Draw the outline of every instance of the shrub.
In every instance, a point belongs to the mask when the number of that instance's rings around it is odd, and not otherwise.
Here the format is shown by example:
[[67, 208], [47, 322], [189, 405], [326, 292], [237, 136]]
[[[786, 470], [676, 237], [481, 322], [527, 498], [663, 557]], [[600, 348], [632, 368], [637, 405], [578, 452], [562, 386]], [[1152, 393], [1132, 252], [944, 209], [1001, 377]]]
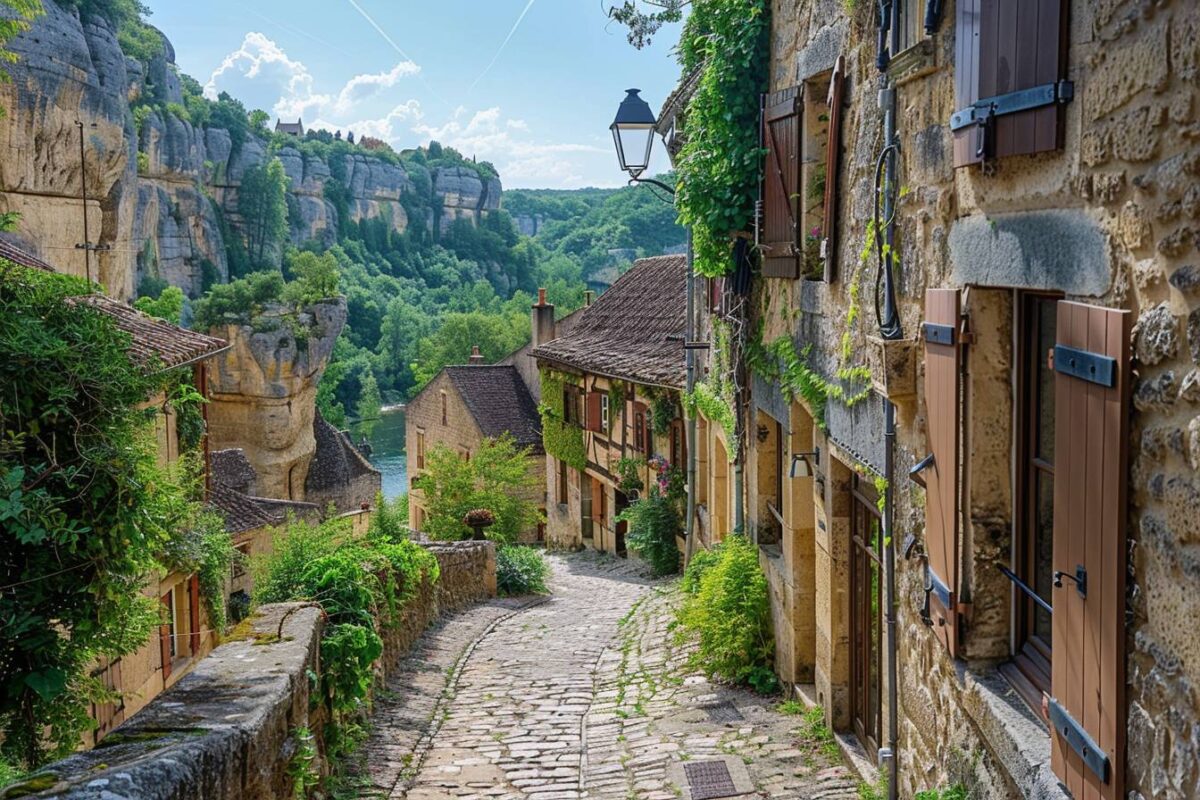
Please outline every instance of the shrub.
[[618, 516], [616, 520], [629, 522], [629, 532], [626, 538], [627, 546], [649, 564], [656, 575], [660, 576], [675, 573], [679, 568], [680, 553], [675, 539], [683, 527], [676, 504], [654, 486], [648, 496], [635, 501]]
[[918, 792], [914, 795], [914, 800], [967, 800], [968, 793], [965, 787], [961, 784], [955, 784], [947, 788], [926, 790]]
[[741, 533], [735, 533], [714, 548], [713, 556], [689, 567], [692, 577], [684, 580], [699, 587], [687, 597], [677, 613], [677, 622], [682, 631], [697, 636], [699, 645], [694, 657], [696, 664], [708, 673], [736, 683], [748, 685], [762, 693], [773, 691], [778, 685], [772, 670], [774, 649], [767, 581], [760, 568], [757, 549]]
[[540, 550], [520, 545], [502, 545], [496, 553], [497, 589], [501, 595], [510, 596], [529, 594], [549, 594], [546, 581], [549, 571], [549, 566]]
[[702, 550], [695, 553], [689, 562], [680, 584], [681, 588], [686, 594], [694, 595], [699, 591], [703, 575], [718, 562], [718, 554], [711, 550]]
[[382, 493], [377, 493], [375, 500], [375, 510], [371, 517], [369, 529], [369, 536], [391, 542], [399, 542], [408, 539], [409, 533], [408, 523], [409, 519], [407, 494], [402, 495], [390, 501], [384, 498]]

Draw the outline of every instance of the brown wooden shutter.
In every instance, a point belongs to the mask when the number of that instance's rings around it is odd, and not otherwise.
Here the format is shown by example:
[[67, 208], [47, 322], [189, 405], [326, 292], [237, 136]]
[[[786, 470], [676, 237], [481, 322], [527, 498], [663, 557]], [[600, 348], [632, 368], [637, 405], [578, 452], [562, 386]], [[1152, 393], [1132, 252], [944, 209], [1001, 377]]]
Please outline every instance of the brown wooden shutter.
[[926, 549], [928, 560], [929, 609], [934, 631], [954, 657], [957, 653], [958, 641], [959, 527], [959, 457], [961, 390], [961, 346], [959, 328], [960, 306], [959, 291], [950, 289], [935, 289], [926, 291], [923, 333], [925, 341], [925, 394], [928, 446], [934, 462], [923, 472], [926, 484]]
[[799, 86], [766, 95], [762, 125], [765, 150], [762, 241], [764, 246], [763, 273], [765, 277], [798, 279], [803, 251], [801, 224], [801, 104]]
[[[171, 643], [172, 627], [169, 620], [167, 624], [160, 625], [160, 655], [164, 682], [169, 678], [172, 668]], [[159, 598], [169, 618], [172, 606], [170, 591]]]
[[1072, 98], [1073, 86], [1065, 79], [1068, 25], [1068, 1], [1060, 0], [961, 0], [957, 10], [955, 56], [956, 110], [951, 119], [955, 168], [978, 163], [986, 158], [996, 158], [1054, 150], [1063, 147], [1065, 103]]
[[[1123, 798], [1125, 735], [1125, 639], [1126, 519], [1130, 370], [1130, 312], [1063, 301], [1058, 302], [1057, 335], [1054, 355], [1055, 385], [1054, 569], [1066, 573], [1054, 590], [1052, 622], [1052, 663], [1050, 711], [1053, 770], [1075, 797]], [[1078, 577], [1086, 577], [1086, 595], [1077, 590]]]
[[200, 593], [198, 575], [194, 574], [190, 577], [188, 594], [189, 598], [190, 644], [191, 653], [194, 657], [199, 653], [201, 640]]
[[822, 232], [824, 243], [824, 281], [831, 282], [836, 274], [836, 253], [839, 188], [841, 114], [844, 100], [845, 56], [839, 56], [832, 75], [828, 98], [828, 120], [825, 172], [824, 212]]
[[602, 428], [601, 419], [601, 392], [588, 392], [586, 398], [586, 403], [585, 426], [587, 430], [594, 432], [600, 432]]

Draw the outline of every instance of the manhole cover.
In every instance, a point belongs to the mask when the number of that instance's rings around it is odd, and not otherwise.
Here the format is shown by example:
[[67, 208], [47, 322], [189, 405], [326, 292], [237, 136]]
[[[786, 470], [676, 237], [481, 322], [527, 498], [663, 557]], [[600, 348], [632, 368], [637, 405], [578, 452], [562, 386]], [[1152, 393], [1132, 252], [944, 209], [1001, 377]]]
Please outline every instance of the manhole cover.
[[692, 800], [710, 800], [738, 795], [727, 765], [722, 761], [702, 761], [684, 763], [684, 772], [689, 787]]
[[731, 723], [743, 721], [744, 717], [732, 703], [724, 702], [703, 707], [710, 721], [721, 723]]

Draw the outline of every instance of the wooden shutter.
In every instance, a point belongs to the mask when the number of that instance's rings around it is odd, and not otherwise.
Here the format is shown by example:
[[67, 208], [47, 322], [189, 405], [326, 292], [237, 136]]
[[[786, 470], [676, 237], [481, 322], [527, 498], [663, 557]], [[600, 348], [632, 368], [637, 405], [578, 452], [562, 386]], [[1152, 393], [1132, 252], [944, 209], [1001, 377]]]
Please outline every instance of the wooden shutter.
[[762, 125], [765, 154], [763, 208], [763, 231], [762, 240], [764, 247], [763, 273], [764, 277], [799, 278], [803, 249], [801, 222], [801, 153], [800, 148], [802, 107], [799, 86], [766, 95]]
[[959, 328], [960, 306], [959, 291], [950, 289], [935, 289], [926, 291], [923, 332], [925, 355], [925, 393], [928, 446], [934, 462], [924, 471], [926, 486], [926, 549], [928, 558], [926, 583], [933, 586], [928, 597], [934, 632], [954, 657], [957, 653], [959, 561], [958, 531], [959, 505], [959, 457], [961, 390], [961, 346]]
[[840, 134], [841, 116], [844, 99], [844, 79], [845, 61], [844, 56], [839, 56], [831, 80], [828, 97], [828, 122], [825, 167], [825, 184], [822, 233], [824, 244], [824, 281], [830, 282], [835, 278], [840, 156]]
[[587, 430], [594, 432], [601, 432], [602, 428], [601, 419], [601, 392], [588, 392], [586, 398], [586, 403], [585, 426]]
[[[1126, 515], [1130, 372], [1130, 312], [1059, 301], [1057, 315], [1057, 336], [1054, 354], [1055, 400], [1054, 570], [1066, 573], [1054, 590], [1050, 713], [1053, 770], [1075, 797], [1123, 798], [1123, 767], [1125, 747], [1125, 643]], [[1086, 595], [1077, 590], [1077, 571], [1086, 578]]]
[[954, 138], [954, 166], [962, 167], [989, 159], [1054, 150], [1063, 147], [1065, 103], [1073, 97], [1073, 87], [1066, 79], [1068, 1], [1062, 0], [961, 0], [957, 10], [955, 56], [956, 111], [950, 120]]
[[198, 655], [200, 648], [201, 637], [200, 612], [200, 593], [198, 575], [194, 574], [190, 577], [188, 593], [189, 597], [190, 647], [192, 656]]
[[164, 682], [169, 678], [172, 668], [171, 644], [172, 628], [170, 621], [172, 610], [171, 594], [169, 591], [160, 598], [162, 604], [168, 617], [168, 623], [160, 626], [160, 655]]

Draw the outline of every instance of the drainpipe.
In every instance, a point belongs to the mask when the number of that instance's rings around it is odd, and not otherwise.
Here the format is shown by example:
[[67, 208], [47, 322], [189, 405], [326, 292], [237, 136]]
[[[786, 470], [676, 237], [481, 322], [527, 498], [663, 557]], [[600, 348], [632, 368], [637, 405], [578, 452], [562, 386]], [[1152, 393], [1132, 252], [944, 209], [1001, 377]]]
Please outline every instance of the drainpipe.
[[[890, 53], [883, 46], [891, 33], [892, 52], [895, 47], [898, 32], [891, 29], [891, 1], [885, 0], [881, 4], [880, 52], [876, 61], [881, 73], [880, 80], [879, 105], [884, 118], [884, 149], [881, 158], [884, 175], [882, 189], [884, 232], [876, 225], [876, 241], [882, 239], [887, 245], [887, 256], [880, 255], [880, 269], [882, 285], [882, 309], [878, 319], [881, 338], [889, 341], [904, 338], [896, 305], [893, 271], [894, 258], [898, 138], [897, 130], [895, 89], [885, 72]], [[884, 396], [885, 489], [882, 525], [884, 541], [885, 575], [885, 622], [887, 633], [887, 670], [888, 700], [887, 745], [879, 752], [880, 760], [886, 762], [889, 800], [898, 798], [898, 672], [896, 550], [894, 513], [895, 499], [895, 442], [896, 438], [895, 407], [890, 397]], [[877, 183], [875, 203], [878, 210], [880, 187]]]
[[[694, 259], [691, 226], [687, 230], [687, 288], [685, 332], [686, 391], [689, 397], [695, 388], [695, 356], [692, 344], [696, 338], [695, 309], [695, 290]], [[685, 526], [685, 549], [688, 555], [695, 551], [694, 539], [697, 487], [697, 467], [696, 442], [697, 430], [696, 417], [693, 413], [687, 420], [687, 514]]]

